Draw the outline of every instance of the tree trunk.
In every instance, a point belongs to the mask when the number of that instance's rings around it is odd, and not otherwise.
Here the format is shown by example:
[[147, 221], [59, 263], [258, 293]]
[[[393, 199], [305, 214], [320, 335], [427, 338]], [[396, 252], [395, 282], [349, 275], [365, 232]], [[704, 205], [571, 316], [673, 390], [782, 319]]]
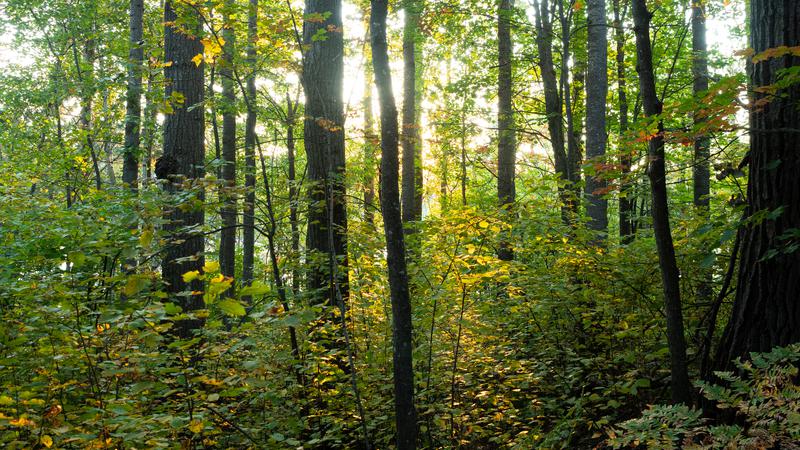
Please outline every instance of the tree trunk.
[[[226, 25], [223, 30], [223, 36], [224, 40], [220, 74], [222, 79], [222, 158], [224, 163], [222, 167], [222, 178], [224, 185], [222, 191], [223, 206], [221, 210], [222, 222], [222, 229], [220, 233], [220, 273], [228, 277], [235, 277], [236, 227], [237, 220], [236, 175], [236, 83], [234, 76], [235, 35], [233, 31], [230, 16], [226, 13], [223, 20]], [[226, 0], [225, 8], [229, 10], [232, 6], [232, 0]], [[233, 292], [233, 286], [229, 292]]]
[[[513, 13], [513, 0], [500, 0], [498, 12], [498, 144], [498, 202], [509, 218], [513, 217], [513, 206], [516, 197], [515, 184], [515, 171], [516, 139], [512, 99], [513, 95], [512, 84], [512, 68], [513, 48], [511, 34], [511, 17]], [[498, 255], [499, 259], [507, 261], [514, 260], [513, 246], [505, 238], [499, 246]]]
[[[696, 98], [702, 93], [708, 90], [708, 71], [704, 1], [692, 1], [692, 40], [693, 54], [692, 61], [693, 91]], [[693, 181], [694, 205], [701, 211], [707, 211], [709, 207], [710, 179], [709, 148], [710, 142], [709, 136], [702, 134], [695, 139], [694, 148]], [[702, 115], [695, 113], [694, 120], [695, 127], [701, 127], [705, 121]]]
[[[749, 223], [743, 232], [737, 289], [731, 317], [726, 327], [715, 360], [717, 370], [731, 369], [733, 358], [747, 356], [749, 352], [763, 352], [800, 341], [800, 310], [797, 299], [800, 288], [800, 253], [795, 248], [797, 230], [800, 225], [800, 155], [797, 150], [798, 130], [800, 126], [800, 84], [795, 83], [772, 94], [760, 89], [766, 86], [774, 86], [782, 71], [800, 65], [800, 58], [795, 54], [777, 56], [752, 64], [749, 74], [753, 89], [753, 100], [756, 107], [751, 111], [750, 152], [746, 158], [750, 164], [747, 194], [748, 201], [747, 210], [749, 216], [771, 212], [766, 218]], [[751, 48], [758, 54], [768, 49], [784, 46], [795, 47], [800, 45], [800, 2], [779, 2], [772, 0], [750, 0]]]
[[619, 117], [619, 141], [618, 146], [621, 175], [619, 194], [619, 227], [620, 243], [625, 244], [631, 243], [634, 237], [633, 216], [635, 212], [635, 206], [630, 197], [633, 193], [631, 184], [628, 180], [631, 167], [631, 154], [625, 143], [625, 135], [628, 129], [628, 114], [627, 83], [625, 61], [625, 34], [623, 24], [625, 14], [620, 9], [620, 0], [613, 0], [615, 38], [616, 54], [617, 86]]
[[[197, 179], [204, 177], [204, 64], [197, 65], [191, 59], [203, 52], [203, 46], [199, 39], [173, 27], [173, 23], [181, 16], [190, 18], [189, 23], [199, 24], [192, 30], [197, 36], [200, 32], [200, 19], [193, 8], [182, 8], [176, 11], [171, 0], [166, 0], [165, 5], [165, 60], [173, 63], [165, 68], [166, 98], [170, 98], [173, 92], [184, 95], [184, 103], [173, 105], [174, 113], [165, 115], [163, 155], [157, 163], [156, 175], [167, 180], [166, 189], [173, 193], [180, 189], [181, 179]], [[173, 295], [186, 291], [203, 291], [203, 282], [197, 279], [186, 284], [181, 276], [187, 272], [200, 269], [204, 264], [204, 238], [200, 229], [204, 222], [204, 207], [183, 210], [172, 204], [165, 213], [168, 222], [164, 228], [171, 236], [173, 241], [168, 247], [162, 263], [162, 276], [169, 293]], [[176, 334], [180, 337], [189, 337], [193, 330], [202, 326], [202, 319], [185, 319], [176, 324]], [[204, 307], [202, 295], [179, 296], [179, 303], [185, 312], [190, 312]], [[201, 189], [198, 194], [202, 202], [204, 195]]]
[[[708, 71], [704, 1], [692, 1], [692, 46], [693, 50], [692, 61], [693, 89], [695, 99], [699, 100], [708, 89]], [[710, 137], [704, 133], [697, 136], [694, 143], [693, 180], [693, 195], [694, 205], [699, 215], [707, 219], [709, 214], [710, 176]], [[702, 304], [709, 303], [712, 297], [712, 274], [708, 269], [698, 268], [701, 280], [697, 290], [697, 301]], [[705, 120], [702, 114], [694, 114], [694, 125], [696, 130], [702, 128]]]
[[[551, 144], [554, 155], [556, 172], [562, 180], [568, 181], [568, 160], [565, 146], [562, 109], [562, 103], [559, 93], [553, 59], [551, 43], [553, 38], [552, 26], [549, 10], [549, 0], [534, 0], [534, 7], [536, 11], [535, 22], [536, 32], [536, 42], [539, 55], [539, 65], [545, 96], [545, 107]], [[563, 204], [562, 209], [562, 221], [566, 224], [572, 224], [571, 201], [569, 191], [560, 185], [558, 189]]]
[[[588, 33], [588, 75], [586, 79], [586, 158], [589, 163], [603, 163], [607, 143], [606, 130], [606, 102], [608, 90], [607, 43], [606, 6], [605, 0], [588, 0], [587, 5]], [[603, 178], [603, 173], [596, 170], [594, 174], [586, 177], [587, 214], [589, 218], [589, 229], [597, 232], [596, 237], [598, 243], [605, 242], [608, 230], [607, 201], [604, 197], [607, 183]]]
[[[663, 284], [667, 325], [667, 336], [671, 362], [671, 383], [672, 399], [674, 403], [690, 404], [692, 397], [692, 390], [688, 375], [680, 293], [680, 281], [670, 227], [665, 166], [663, 123], [659, 120], [658, 133], [649, 140], [649, 159], [648, 176], [650, 180], [652, 195], [652, 212], [653, 226]], [[657, 95], [653, 65], [650, 37], [650, 24], [651, 14], [647, 9], [645, 0], [633, 0], [632, 6], [638, 61], [637, 66], [644, 109], [646, 116], [655, 117], [662, 113], [662, 105]]]
[[256, 44], [258, 29], [258, 0], [249, 0], [248, 17], [248, 40], [246, 53], [248, 72], [246, 83], [247, 113], [245, 128], [245, 185], [246, 191], [243, 209], [243, 240], [242, 245], [243, 249], [241, 286], [251, 286], [254, 277], [255, 215], [254, 205], [256, 198], [255, 190], [256, 180], [256, 164], [255, 157], [257, 116], [255, 107], [256, 91]]
[[420, 162], [417, 158], [417, 148], [419, 147], [417, 102], [417, 63], [416, 65], [418, 24], [419, 19], [418, 4], [417, 0], [404, 0], [403, 60], [404, 64], [403, 91], [402, 130], [401, 134], [402, 138], [402, 220], [404, 224], [419, 220], [416, 203], [417, 191], [416, 172]]
[[124, 154], [122, 179], [132, 190], [136, 191], [138, 187], [138, 168], [140, 152], [141, 97], [142, 89], [142, 67], [144, 55], [143, 50], [143, 16], [144, 4], [143, 0], [130, 0], [129, 25], [129, 42], [128, 75], [127, 88]]
[[388, 0], [372, 0], [372, 16], [371, 20], [373, 60], [376, 85], [378, 89], [381, 113], [381, 204], [387, 249], [387, 261], [392, 307], [393, 341], [393, 368], [397, 449], [402, 450], [415, 449], [417, 432], [416, 413], [414, 406], [414, 378], [412, 360], [412, 315], [407, 273], [405, 249], [398, 188], [398, 136], [397, 113], [393, 94], [387, 46], [386, 29]]
[[374, 179], [375, 159], [375, 149], [376, 137], [374, 134], [372, 102], [372, 85], [373, 79], [371, 67], [371, 62], [365, 66], [365, 95], [363, 100], [364, 116], [364, 149], [363, 153], [364, 159], [363, 197], [364, 205], [363, 217], [366, 222], [372, 224], [374, 221], [375, 183]]
[[[309, 205], [306, 243], [309, 263], [307, 278], [308, 287], [314, 298], [313, 303], [334, 305], [339, 293], [346, 303], [348, 296], [347, 252], [347, 228], [345, 178], [344, 112], [342, 97], [343, 63], [342, 10], [341, 0], [306, 0], [305, 16], [320, 15], [326, 19], [318, 21], [305, 21], [303, 27], [303, 42], [306, 47], [302, 79], [306, 100], [304, 136], [309, 184]], [[326, 39], [314, 38], [319, 30], [324, 30]]]

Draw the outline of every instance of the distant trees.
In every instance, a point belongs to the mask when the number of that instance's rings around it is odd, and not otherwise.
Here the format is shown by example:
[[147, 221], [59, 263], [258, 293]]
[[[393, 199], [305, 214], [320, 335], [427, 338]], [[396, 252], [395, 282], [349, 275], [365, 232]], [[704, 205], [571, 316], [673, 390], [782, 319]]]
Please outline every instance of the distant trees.
[[[166, 180], [166, 190], [173, 192], [179, 190], [184, 180], [202, 179], [205, 173], [204, 116], [204, 62], [196, 63], [192, 59], [203, 52], [203, 45], [197, 37], [201, 31], [202, 21], [195, 9], [174, 4], [173, 0], [166, 0], [164, 10], [164, 58], [169, 62], [164, 69], [166, 98], [181, 98], [181, 102], [172, 105], [173, 113], [165, 115], [163, 143], [163, 155], [156, 164], [156, 173], [159, 178]], [[162, 276], [170, 294], [175, 295], [189, 290], [192, 294], [181, 296], [179, 302], [185, 312], [190, 312], [204, 307], [202, 296], [195, 294], [204, 290], [202, 282], [196, 279], [185, 282], [182, 274], [199, 269], [204, 265], [204, 236], [200, 227], [204, 224], [205, 212], [204, 207], [171, 205], [165, 213], [168, 221], [164, 228], [171, 235], [172, 243], [167, 246], [162, 265]], [[177, 335], [187, 337], [203, 322], [199, 318], [180, 321], [177, 325]], [[202, 188], [197, 188], [200, 201], [204, 198]], [[187, 34], [184, 30], [190, 30], [194, 35]]]
[[800, 2], [778, 2], [770, 0], [750, 0], [750, 46], [755, 53], [749, 75], [753, 91], [750, 121], [750, 149], [742, 165], [749, 165], [746, 214], [748, 218], [743, 226], [737, 289], [732, 312], [719, 345], [715, 365], [718, 370], [730, 369], [734, 358], [745, 356], [750, 352], [761, 352], [800, 341], [800, 309], [797, 304], [800, 287], [800, 253], [796, 247], [800, 221], [800, 153], [796, 147], [800, 126], [800, 85], [797, 80], [783, 85], [783, 75], [800, 66], [800, 54], [787, 50], [800, 45]]

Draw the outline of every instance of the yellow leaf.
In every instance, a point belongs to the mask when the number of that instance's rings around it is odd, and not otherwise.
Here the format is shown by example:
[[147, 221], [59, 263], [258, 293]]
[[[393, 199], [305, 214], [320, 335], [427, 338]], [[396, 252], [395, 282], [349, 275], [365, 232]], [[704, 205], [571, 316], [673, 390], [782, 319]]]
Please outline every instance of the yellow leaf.
[[45, 435], [41, 437], [40, 442], [43, 445], [47, 448], [51, 448], [53, 444], [53, 440], [49, 435]]
[[188, 283], [198, 278], [200, 275], [199, 271], [191, 271], [184, 273], [182, 277], [184, 282]]
[[198, 67], [202, 64], [204, 57], [202, 53], [200, 53], [193, 57], [192, 60]]
[[140, 236], [139, 241], [141, 246], [144, 247], [149, 247], [153, 239], [153, 231], [149, 229], [145, 229]]
[[35, 426], [35, 422], [25, 417], [20, 417], [20, 418], [9, 421], [9, 424], [13, 426], [20, 427], [30, 427]]
[[486, 221], [481, 221], [479, 224], [480, 228], [484, 228], [484, 229], [489, 227], [489, 223]]
[[210, 261], [206, 262], [202, 269], [204, 273], [210, 273], [219, 271], [220, 267], [220, 266], [219, 262], [215, 261]]
[[193, 433], [198, 434], [203, 430], [203, 423], [196, 419], [190, 423], [188, 427]]

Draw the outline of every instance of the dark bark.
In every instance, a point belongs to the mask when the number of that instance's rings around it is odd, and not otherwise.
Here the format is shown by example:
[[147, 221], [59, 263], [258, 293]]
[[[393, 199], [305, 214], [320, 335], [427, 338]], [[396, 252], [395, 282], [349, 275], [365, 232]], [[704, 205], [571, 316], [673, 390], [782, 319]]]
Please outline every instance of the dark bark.
[[141, 98], [142, 91], [143, 37], [143, 14], [144, 4], [143, 0], [130, 0], [129, 23], [129, 47], [126, 107], [125, 136], [122, 180], [134, 191], [138, 189], [138, 168], [140, 152]]
[[[513, 0], [500, 0], [498, 12], [498, 137], [498, 201], [500, 208], [506, 212], [510, 218], [513, 213], [513, 205], [516, 199], [515, 176], [516, 139], [512, 99], [513, 95], [512, 84], [512, 66], [513, 50], [511, 34], [511, 16], [513, 12]], [[498, 259], [509, 261], [514, 259], [513, 247], [504, 239], [498, 249]]]
[[[709, 88], [705, 18], [705, 6], [704, 1], [692, 1], [692, 47], [693, 51], [692, 60], [693, 91], [695, 97], [698, 101]], [[701, 133], [695, 138], [694, 147], [693, 176], [693, 195], [694, 205], [698, 213], [708, 219], [710, 200], [710, 139], [707, 134]], [[697, 302], [702, 303], [708, 303], [712, 296], [712, 276], [709, 270], [699, 268], [701, 281], [697, 289]], [[694, 114], [695, 133], [704, 126], [705, 120], [703, 114]]]
[[374, 133], [372, 103], [373, 99], [372, 94], [372, 87], [373, 77], [370, 63], [366, 65], [365, 72], [365, 95], [363, 100], [364, 114], [364, 151], [363, 149], [364, 161], [363, 195], [364, 207], [363, 216], [365, 221], [371, 224], [374, 222], [375, 184], [374, 176], [375, 164], [375, 146], [377, 139]]
[[[561, 51], [562, 57], [560, 71], [560, 91], [563, 97], [564, 112], [567, 126], [566, 133], [566, 169], [565, 176], [568, 181], [566, 202], [570, 219], [574, 225], [578, 216], [581, 196], [581, 172], [582, 158], [580, 145], [582, 128], [580, 114], [575, 112], [579, 110], [580, 94], [585, 78], [584, 72], [585, 62], [580, 60], [571, 61], [572, 53], [572, 35], [577, 31], [573, 26], [575, 10], [571, 8], [565, 11], [563, 1], [557, 2], [559, 13], [559, 20], [561, 27]], [[569, 78], [570, 66], [573, 72], [572, 83]]]
[[381, 205], [387, 249], [387, 261], [392, 307], [393, 345], [393, 370], [397, 449], [402, 450], [415, 449], [417, 432], [416, 413], [414, 406], [414, 379], [412, 359], [412, 316], [400, 204], [398, 184], [398, 132], [397, 111], [393, 94], [387, 47], [386, 28], [388, 0], [372, 0], [371, 36], [373, 65], [380, 103], [381, 117]]
[[[744, 228], [736, 294], [731, 316], [721, 340], [715, 360], [717, 370], [730, 369], [734, 358], [747, 356], [749, 352], [763, 352], [800, 341], [800, 303], [796, 300], [800, 287], [800, 252], [793, 248], [800, 222], [800, 154], [797, 150], [797, 131], [800, 127], [800, 83], [780, 89], [773, 96], [759, 89], [775, 84], [782, 70], [800, 65], [800, 56], [786, 55], [752, 63], [749, 74], [755, 107], [751, 112], [750, 151], [747, 158], [750, 167], [747, 194], [747, 214], [751, 216], [769, 211], [775, 213], [763, 219], [751, 222]], [[800, 1], [750, 0], [750, 46], [757, 54], [768, 49], [782, 46], [795, 47], [800, 45]]]
[[[228, 277], [235, 277], [236, 229], [237, 218], [236, 177], [236, 84], [234, 76], [235, 35], [233, 31], [230, 16], [226, 13], [223, 20], [227, 25], [223, 31], [223, 53], [220, 63], [220, 72], [222, 87], [222, 161], [222, 178], [223, 186], [221, 195], [223, 203], [221, 210], [222, 226], [219, 251], [220, 261], [220, 273]], [[225, 8], [232, 8], [231, 0], [226, 0]], [[233, 292], [233, 286], [229, 292]]]
[[[296, 171], [296, 157], [295, 138], [294, 134], [296, 123], [296, 115], [299, 104], [297, 100], [293, 102], [287, 94], [287, 114], [286, 119], [287, 135], [286, 139], [288, 167], [289, 200], [290, 204], [289, 211], [289, 216], [291, 235], [291, 246], [293, 257], [297, 258], [299, 254], [300, 250], [299, 211], [299, 193], [297, 176]], [[300, 286], [300, 274], [296, 264], [292, 272], [292, 290], [294, 295], [298, 294]]]
[[401, 198], [402, 208], [402, 219], [404, 223], [420, 220], [417, 204], [417, 173], [421, 163], [418, 157], [419, 139], [417, 93], [417, 66], [416, 62], [418, 50], [417, 42], [419, 13], [417, 0], [404, 0], [403, 60], [404, 64], [403, 90], [402, 129], [402, 194]]
[[[556, 172], [562, 180], [568, 181], [569, 167], [565, 145], [562, 110], [562, 102], [559, 92], [553, 60], [551, 43], [553, 38], [552, 24], [550, 19], [549, 0], [534, 0], [534, 6], [536, 10], [535, 22], [536, 32], [536, 42], [539, 55], [539, 65], [545, 96], [545, 107], [551, 144], [554, 155]], [[572, 208], [573, 202], [567, 189], [560, 186], [559, 191], [563, 204], [562, 209], [562, 219], [565, 224], [572, 223]]]
[[242, 276], [241, 286], [248, 286], [252, 283], [254, 275], [255, 217], [255, 205], [256, 165], [255, 156], [257, 115], [255, 107], [256, 89], [256, 54], [255, 43], [257, 39], [258, 27], [258, 0], [249, 0], [248, 17], [248, 40], [246, 52], [246, 61], [248, 73], [246, 83], [247, 113], [245, 127], [245, 142], [244, 146], [245, 158], [245, 187], [246, 191], [243, 208]]
[[[204, 98], [204, 64], [196, 65], [191, 59], [204, 51], [199, 39], [171, 26], [180, 17], [171, 0], [166, 0], [165, 5], [165, 60], [173, 63], [165, 68], [166, 97], [170, 98], [173, 92], [180, 93], [184, 96], [184, 103], [173, 105], [174, 113], [165, 115], [164, 128], [163, 155], [160, 160], [168, 169], [166, 187], [171, 193], [180, 189], [181, 180], [202, 178], [204, 174], [204, 109], [202, 105]], [[185, 291], [202, 291], [203, 281], [196, 280], [186, 283], [181, 276], [187, 272], [200, 269], [204, 264], [204, 238], [199, 228], [204, 224], [204, 208], [196, 207], [186, 210], [171, 205], [165, 213], [168, 222], [164, 228], [171, 236], [173, 241], [167, 248], [162, 264], [162, 276], [170, 295], [175, 296], [185, 312], [197, 310], [205, 306], [201, 295], [176, 295]], [[201, 29], [201, 20], [193, 8], [181, 8], [179, 12], [185, 27], [198, 35]], [[176, 323], [176, 335], [188, 338], [193, 330], [202, 326], [202, 319], [187, 319]], [[203, 200], [203, 193], [201, 188], [197, 193]], [[159, 174], [159, 163], [155, 171]]]
[[[704, 1], [692, 1], [692, 42], [693, 54], [692, 61], [693, 91], [696, 97], [708, 90], [709, 85], [708, 78], [708, 70], [706, 36], [705, 15]], [[693, 180], [694, 205], [701, 210], [707, 210], [709, 206], [710, 180], [710, 169], [709, 154], [710, 138], [704, 133], [695, 138], [694, 149]], [[696, 128], [702, 127], [705, 120], [701, 114], [695, 114], [694, 123]]]
[[[339, 292], [346, 303], [348, 297], [346, 193], [345, 189], [344, 114], [342, 97], [343, 63], [342, 10], [340, 0], [306, 0], [305, 16], [322, 15], [326, 19], [317, 21], [305, 21], [303, 27], [303, 41], [305, 49], [302, 80], [306, 99], [304, 137], [309, 185], [309, 205], [306, 243], [308, 258], [307, 284], [316, 304], [335, 305]], [[326, 39], [312, 39], [320, 29], [326, 30]]]
[[[605, 155], [607, 141], [606, 128], [606, 101], [608, 90], [608, 84], [606, 4], [604, 0], [588, 0], [587, 5], [588, 33], [588, 75], [586, 79], [586, 157], [589, 163], [603, 163]], [[586, 177], [587, 215], [589, 219], [589, 229], [597, 232], [596, 239], [600, 242], [604, 242], [608, 231], [607, 201], [604, 197], [607, 183], [602, 172], [595, 171], [595, 175]]]
[[651, 14], [647, 9], [646, 0], [633, 0], [632, 5], [638, 62], [637, 67], [645, 115], [658, 120], [658, 133], [649, 140], [649, 159], [648, 176], [650, 180], [652, 196], [652, 212], [653, 226], [662, 278], [666, 313], [668, 346], [670, 351], [672, 402], [690, 405], [692, 397], [692, 390], [687, 368], [686, 349], [681, 305], [679, 272], [670, 228], [665, 165], [663, 124], [658, 116], [662, 113], [662, 105], [657, 95], [652, 58], [650, 35], [650, 24]]
[[621, 177], [619, 196], [619, 227], [620, 243], [627, 244], [633, 241], [635, 235], [634, 230], [633, 217], [635, 213], [635, 206], [631, 198], [633, 192], [629, 177], [632, 162], [631, 153], [626, 144], [625, 138], [628, 128], [628, 113], [627, 82], [625, 62], [625, 34], [623, 23], [625, 14], [620, 9], [620, 0], [613, 0], [614, 24], [616, 56], [617, 89], [619, 117], [619, 142], [618, 146]]

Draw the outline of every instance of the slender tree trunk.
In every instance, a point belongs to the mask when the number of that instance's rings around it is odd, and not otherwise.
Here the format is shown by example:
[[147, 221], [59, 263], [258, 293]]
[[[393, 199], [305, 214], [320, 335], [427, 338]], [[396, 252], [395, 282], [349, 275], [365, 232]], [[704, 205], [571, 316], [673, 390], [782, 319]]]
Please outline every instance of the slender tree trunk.
[[[708, 89], [708, 70], [706, 36], [705, 15], [705, 1], [692, 0], [692, 46], [693, 50], [692, 61], [693, 90], [696, 100]], [[693, 185], [694, 206], [699, 214], [708, 219], [709, 214], [710, 176], [710, 137], [703, 133], [696, 137], [694, 144]], [[707, 303], [711, 301], [712, 293], [712, 278], [710, 270], [699, 268], [701, 279], [697, 292], [697, 302], [702, 303]], [[702, 128], [705, 120], [702, 114], [694, 114], [694, 125], [696, 129]]]
[[623, 24], [625, 14], [620, 9], [620, 0], [613, 0], [617, 82], [617, 87], [619, 118], [619, 141], [618, 145], [621, 180], [619, 195], [619, 232], [621, 244], [631, 243], [635, 235], [632, 221], [635, 211], [633, 202], [630, 198], [633, 194], [631, 185], [628, 179], [631, 167], [631, 153], [624, 141], [628, 126], [628, 115], [627, 82], [625, 62], [625, 34]]
[[[222, 170], [223, 187], [222, 228], [220, 235], [220, 269], [222, 274], [228, 277], [235, 277], [236, 233], [237, 216], [236, 175], [236, 117], [237, 113], [236, 96], [236, 83], [234, 79], [235, 49], [235, 36], [230, 17], [227, 12], [224, 16], [225, 27], [223, 31], [224, 42], [220, 73], [222, 80], [223, 109], [222, 114], [223, 125], [222, 130], [222, 156], [224, 163]], [[225, 7], [230, 9], [233, 5], [231, 0], [226, 0]], [[233, 292], [233, 286], [229, 292]]]
[[[536, 10], [535, 23], [536, 31], [536, 42], [539, 55], [539, 65], [545, 96], [545, 107], [551, 144], [554, 155], [556, 172], [562, 180], [569, 181], [568, 159], [565, 146], [562, 107], [562, 103], [559, 93], [553, 59], [551, 43], [553, 38], [552, 25], [549, 12], [549, 0], [534, 0], [534, 6]], [[563, 205], [562, 210], [562, 221], [566, 224], [572, 224], [571, 202], [569, 191], [563, 187], [559, 186], [559, 191]]]
[[246, 191], [243, 209], [243, 227], [242, 234], [243, 238], [242, 275], [241, 286], [250, 286], [254, 278], [255, 227], [255, 207], [256, 163], [255, 159], [257, 115], [255, 107], [256, 91], [256, 42], [258, 34], [258, 0], [249, 0], [248, 17], [248, 40], [246, 53], [248, 72], [246, 83], [247, 113], [245, 128], [245, 187]]
[[[169, 99], [173, 92], [183, 94], [184, 103], [173, 105], [174, 113], [165, 115], [163, 155], [156, 164], [156, 173], [159, 178], [167, 180], [166, 185], [167, 191], [174, 192], [180, 189], [182, 179], [196, 179], [204, 177], [204, 64], [197, 65], [191, 60], [203, 51], [203, 46], [199, 39], [172, 26], [180, 15], [199, 25], [191, 31], [199, 35], [201, 22], [194, 8], [183, 7], [176, 11], [171, 0], [166, 0], [164, 20], [165, 24], [165, 60], [173, 63], [165, 68], [166, 89], [165, 96]], [[162, 265], [162, 276], [169, 293], [173, 295], [186, 291], [203, 291], [203, 283], [199, 280], [184, 283], [182, 275], [187, 272], [200, 269], [204, 264], [204, 238], [199, 229], [204, 224], [204, 211], [202, 207], [185, 210], [172, 205], [165, 211], [168, 222], [164, 228], [172, 237], [173, 243], [168, 246]], [[176, 334], [181, 337], [189, 337], [193, 330], [202, 326], [203, 319], [185, 319], [176, 324]], [[184, 311], [190, 312], [204, 307], [202, 295], [177, 296]], [[198, 194], [202, 201], [204, 196], [201, 189]]]
[[[512, 76], [512, 69], [513, 47], [511, 35], [511, 16], [513, 12], [513, 0], [500, 0], [498, 11], [498, 131], [499, 135], [498, 144], [498, 200], [500, 208], [506, 212], [509, 218], [513, 217], [513, 205], [516, 199], [515, 178], [516, 139], [512, 99], [513, 95]], [[503, 240], [498, 250], [499, 259], [509, 261], [514, 259], [513, 247], [507, 240]]]
[[364, 206], [363, 217], [366, 222], [372, 224], [374, 221], [375, 183], [374, 178], [375, 162], [375, 146], [377, 139], [374, 133], [372, 103], [373, 99], [372, 94], [372, 86], [373, 78], [371, 64], [366, 64], [365, 73], [365, 95], [363, 100], [364, 116], [364, 149], [363, 153], [364, 157], [364, 188], [363, 192]]
[[142, 65], [144, 56], [143, 49], [143, 16], [144, 4], [143, 0], [130, 0], [129, 25], [129, 42], [128, 73], [126, 107], [125, 136], [125, 144], [122, 179], [134, 192], [138, 187], [138, 171], [140, 148], [141, 105], [142, 83]]
[[[736, 294], [732, 312], [718, 349], [715, 364], [718, 371], [730, 369], [734, 358], [747, 356], [749, 352], [764, 352], [776, 347], [800, 342], [800, 309], [797, 298], [800, 287], [800, 253], [794, 248], [800, 220], [800, 154], [797, 150], [798, 131], [800, 127], [800, 84], [795, 83], [772, 94], [760, 88], [775, 85], [784, 70], [800, 66], [800, 55], [783, 55], [752, 63], [749, 75], [754, 94], [752, 100], [757, 107], [751, 110], [750, 150], [745, 162], [750, 166], [747, 193], [747, 215], [771, 213], [768, 217], [750, 223], [744, 228]], [[790, 48], [800, 46], [800, 1], [750, 0], [750, 47], [758, 54], [768, 49], [785, 46]]]
[[[563, 1], [558, 1], [559, 19], [561, 27], [562, 58], [560, 72], [560, 91], [563, 96], [563, 103], [567, 126], [566, 133], [566, 178], [569, 182], [568, 187], [569, 196], [567, 204], [572, 222], [575, 223], [579, 214], [579, 210], [581, 194], [581, 168], [582, 160], [580, 144], [581, 133], [580, 114], [575, 113], [579, 100], [580, 88], [583, 84], [584, 76], [583, 71], [584, 61], [571, 61], [572, 51], [571, 36], [576, 31], [572, 26], [575, 10], [571, 8], [565, 12]], [[573, 72], [572, 84], [569, 79], [570, 65]], [[574, 102], [571, 86], [574, 90]], [[576, 127], [576, 117], [578, 122]]]
[[397, 449], [402, 450], [415, 449], [417, 432], [416, 413], [414, 406], [414, 379], [412, 359], [412, 316], [406, 260], [406, 256], [398, 188], [398, 136], [397, 111], [393, 94], [386, 38], [386, 21], [388, 6], [388, 0], [372, 0], [372, 15], [371, 19], [373, 64], [381, 111], [381, 204], [387, 248], [387, 261], [392, 307], [393, 343], [393, 368]]
[[[692, 388], [689, 380], [686, 357], [686, 347], [681, 306], [679, 274], [670, 227], [665, 164], [663, 125], [659, 120], [658, 133], [649, 140], [649, 159], [648, 176], [650, 180], [652, 195], [652, 211], [653, 225], [663, 284], [667, 325], [667, 334], [671, 363], [671, 383], [672, 399], [674, 403], [690, 404], [692, 397]], [[632, 0], [638, 61], [637, 68], [645, 113], [649, 118], [661, 115], [662, 105], [658, 98], [652, 61], [650, 34], [650, 24], [651, 14], [647, 9], [646, 0]]]
[[415, 203], [417, 198], [416, 168], [421, 163], [417, 159], [418, 136], [417, 119], [417, 66], [416, 62], [418, 25], [419, 17], [417, 0], [403, 0], [404, 10], [403, 49], [404, 73], [403, 81], [402, 140], [402, 219], [405, 224], [419, 220]]
[[77, 44], [73, 44], [73, 51], [78, 78], [82, 85], [81, 109], [79, 115], [79, 122], [81, 130], [84, 135], [84, 150], [89, 154], [94, 173], [95, 186], [98, 190], [102, 188], [102, 180], [98, 158], [94, 143], [92, 124], [93, 108], [93, 99], [95, 91], [95, 86], [94, 63], [96, 52], [96, 43], [94, 39], [90, 38], [85, 40], [83, 50], [84, 68], [78, 55]]
[[[314, 298], [313, 303], [335, 305], [339, 293], [346, 304], [348, 296], [346, 193], [345, 187], [344, 110], [342, 98], [343, 64], [342, 9], [341, 0], [306, 0], [305, 16], [322, 15], [326, 19], [318, 21], [305, 21], [303, 27], [303, 42], [307, 49], [304, 56], [302, 80], [306, 98], [304, 140], [307, 157], [307, 172], [309, 180], [309, 205], [306, 243], [308, 259], [307, 285]], [[315, 38], [319, 30], [324, 30], [326, 39]]]
[[[607, 43], [606, 6], [605, 0], [588, 0], [587, 5], [588, 31], [588, 75], [586, 79], [586, 156], [589, 163], [603, 163], [607, 144], [606, 125], [606, 102], [608, 90]], [[589, 228], [597, 233], [596, 238], [598, 243], [605, 241], [608, 231], [607, 201], [604, 197], [607, 184], [603, 178], [603, 174], [595, 171], [594, 175], [586, 176], [587, 214], [589, 218]]]
[[[294, 131], [296, 124], [296, 116], [298, 105], [298, 101], [292, 102], [287, 93], [287, 134], [286, 143], [287, 147], [288, 169], [290, 212], [291, 246], [293, 257], [299, 257], [300, 247], [299, 214], [299, 195], [298, 182], [296, 172], [296, 155]], [[297, 295], [300, 287], [300, 274], [296, 264], [292, 272], [292, 290], [294, 295]]]

